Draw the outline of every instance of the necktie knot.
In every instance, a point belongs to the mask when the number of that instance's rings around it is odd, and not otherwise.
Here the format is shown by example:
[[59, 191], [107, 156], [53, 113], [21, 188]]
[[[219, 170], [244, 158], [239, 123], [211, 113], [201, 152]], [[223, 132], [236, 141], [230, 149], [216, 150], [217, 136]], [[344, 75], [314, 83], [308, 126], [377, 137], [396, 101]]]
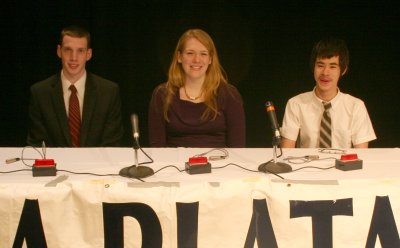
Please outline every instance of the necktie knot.
[[75, 86], [73, 85], [72, 84], [69, 88], [71, 92], [71, 93], [76, 94], [77, 92], [77, 90]]
[[322, 102], [324, 107], [325, 111], [328, 111], [332, 106], [330, 102]]

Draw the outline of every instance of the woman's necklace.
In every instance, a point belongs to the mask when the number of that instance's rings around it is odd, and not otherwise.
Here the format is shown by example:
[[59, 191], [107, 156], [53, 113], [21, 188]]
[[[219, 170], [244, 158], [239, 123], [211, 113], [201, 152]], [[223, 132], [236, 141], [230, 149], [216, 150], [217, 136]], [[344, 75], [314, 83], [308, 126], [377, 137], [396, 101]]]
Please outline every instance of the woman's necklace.
[[187, 98], [191, 100], [192, 101], [198, 100], [202, 95], [202, 91], [197, 97], [189, 96], [186, 90], [186, 88], [184, 85], [183, 89], [184, 87], [184, 92]]

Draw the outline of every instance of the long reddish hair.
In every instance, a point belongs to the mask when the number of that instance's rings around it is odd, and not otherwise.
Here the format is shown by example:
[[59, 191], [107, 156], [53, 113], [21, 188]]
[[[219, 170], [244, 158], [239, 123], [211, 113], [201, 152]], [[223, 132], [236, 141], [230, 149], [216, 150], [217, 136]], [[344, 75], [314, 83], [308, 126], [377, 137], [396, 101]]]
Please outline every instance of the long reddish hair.
[[189, 39], [194, 38], [204, 45], [208, 51], [211, 59], [211, 63], [207, 69], [205, 79], [202, 87], [202, 91], [204, 96], [204, 102], [207, 107], [201, 118], [203, 119], [208, 118], [211, 114], [215, 119], [218, 113], [218, 108], [216, 98], [218, 93], [218, 89], [221, 84], [227, 84], [227, 79], [226, 74], [219, 61], [215, 45], [210, 36], [204, 31], [200, 29], [189, 29], [181, 36], [176, 47], [170, 66], [168, 76], [168, 80], [166, 84], [166, 96], [163, 108], [164, 117], [168, 122], [168, 117], [167, 115], [169, 107], [175, 95], [179, 93], [179, 89], [184, 86], [185, 80], [185, 73], [181, 65], [178, 61], [179, 55], [184, 52], [186, 43]]

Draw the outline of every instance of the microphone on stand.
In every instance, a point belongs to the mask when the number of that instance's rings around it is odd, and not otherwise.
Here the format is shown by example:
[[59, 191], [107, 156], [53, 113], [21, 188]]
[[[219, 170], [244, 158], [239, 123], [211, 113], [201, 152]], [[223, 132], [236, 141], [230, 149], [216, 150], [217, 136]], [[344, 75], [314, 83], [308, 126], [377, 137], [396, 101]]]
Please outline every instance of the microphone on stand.
[[277, 153], [276, 151], [278, 146], [280, 146], [281, 138], [279, 127], [279, 125], [276, 117], [275, 108], [272, 102], [268, 101], [265, 104], [266, 111], [270, 121], [273, 134], [272, 142], [273, 148], [273, 159], [270, 161], [259, 165], [258, 170], [263, 172], [279, 174], [277, 173], [284, 173], [291, 172], [292, 170], [291, 166], [285, 163], [281, 162], [277, 162]]
[[139, 141], [139, 127], [138, 118], [137, 114], [132, 114], [131, 117], [131, 122], [133, 130], [133, 147], [135, 150], [136, 151], [140, 148]]
[[275, 108], [272, 102], [268, 101], [265, 104], [266, 111], [270, 121], [273, 134], [273, 137], [272, 144], [275, 145], [279, 146], [280, 145], [281, 137], [280, 133], [279, 126], [276, 115], [275, 110]]
[[135, 178], [142, 178], [150, 176], [154, 174], [154, 172], [152, 168], [145, 166], [139, 166], [138, 161], [138, 150], [140, 149], [139, 136], [139, 127], [138, 118], [137, 114], [132, 114], [131, 116], [132, 132], [133, 130], [132, 136], [133, 134], [133, 147], [135, 151], [135, 164], [131, 166], [123, 168], [120, 170], [119, 175], [124, 177]]
[[139, 139], [139, 127], [138, 118], [137, 114], [132, 114], [131, 117], [132, 132], [133, 142], [133, 146], [135, 154], [135, 166], [138, 167], [138, 149], [140, 148]]

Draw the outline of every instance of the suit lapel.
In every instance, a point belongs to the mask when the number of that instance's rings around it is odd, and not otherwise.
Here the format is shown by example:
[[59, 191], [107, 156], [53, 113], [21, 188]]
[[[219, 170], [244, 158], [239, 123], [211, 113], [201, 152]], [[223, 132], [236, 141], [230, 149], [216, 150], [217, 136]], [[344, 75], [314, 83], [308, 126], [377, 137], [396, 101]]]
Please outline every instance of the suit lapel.
[[92, 116], [96, 105], [96, 86], [90, 73], [87, 73], [87, 75], [85, 87], [85, 91], [83, 109], [82, 119], [81, 134], [81, 146], [85, 146], [88, 137], [89, 129], [91, 125]]
[[58, 120], [61, 131], [67, 141], [67, 143], [71, 145], [69, 130], [68, 123], [68, 118], [66, 112], [63, 94], [61, 79], [60, 75], [58, 75], [54, 81], [52, 83], [52, 87], [53, 91], [52, 96], [52, 102], [55, 110], [55, 114]]

